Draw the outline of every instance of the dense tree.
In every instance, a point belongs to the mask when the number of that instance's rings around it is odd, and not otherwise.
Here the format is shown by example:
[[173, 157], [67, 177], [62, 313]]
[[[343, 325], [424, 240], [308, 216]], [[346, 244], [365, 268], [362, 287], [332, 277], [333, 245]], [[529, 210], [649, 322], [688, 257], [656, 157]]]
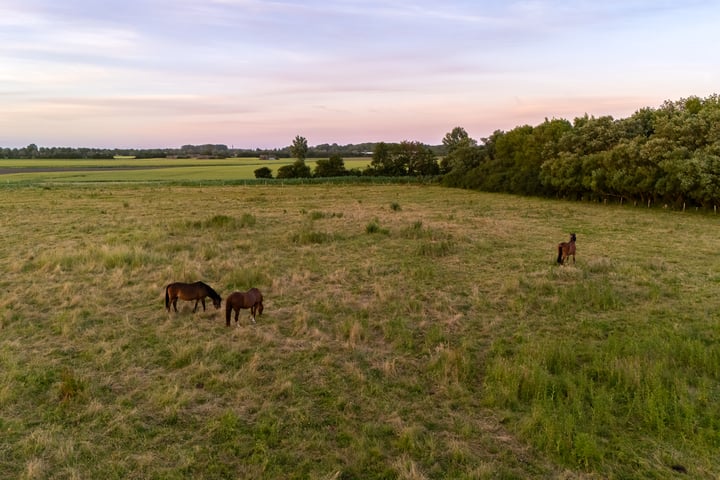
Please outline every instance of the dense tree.
[[293, 157], [303, 162], [306, 159], [308, 151], [308, 143], [306, 138], [301, 136], [297, 135], [294, 139], [292, 144], [290, 148]]
[[335, 154], [326, 159], [321, 159], [317, 160], [314, 175], [316, 177], [338, 177], [347, 175], [348, 173], [345, 167], [343, 158], [339, 154]]
[[[687, 205], [711, 207], [720, 205], [720, 99], [715, 95], [704, 99], [695, 97], [665, 102], [659, 109], [643, 108], [624, 120], [616, 120], [609, 116], [595, 117], [586, 115], [574, 119], [572, 123], [565, 120], [549, 120], [535, 127], [521, 126], [507, 132], [497, 131], [476, 148], [460, 147], [450, 152], [442, 161], [445, 185], [532, 195], [555, 195], [564, 197], [659, 203], [680, 207]], [[463, 136], [460, 129], [446, 135], [446, 143]]]
[[429, 147], [419, 142], [402, 141], [394, 150], [395, 157], [397, 158], [396, 163], [403, 165], [408, 175], [413, 176], [430, 176], [439, 174], [439, 166], [435, 155]]
[[429, 147], [419, 142], [404, 141], [399, 144], [395, 144], [389, 145], [382, 142], [378, 143], [375, 148], [369, 170], [373, 175], [392, 176], [422, 176], [437, 175], [440, 170], [435, 154]]
[[257, 177], [258, 179], [262, 178], [269, 179], [273, 178], [272, 175], [272, 170], [268, 167], [261, 167], [253, 171], [256, 179]]
[[406, 172], [402, 166], [394, 163], [394, 159], [391, 150], [391, 146], [384, 142], [380, 142], [375, 145], [370, 166], [370, 171], [376, 175], [397, 176], [404, 175]]
[[445, 147], [448, 154], [449, 154], [458, 149], [463, 148], [472, 147], [477, 145], [477, 141], [469, 137], [469, 136], [465, 129], [461, 127], [455, 127], [452, 131], [447, 133], [443, 138], [442, 143]]
[[282, 166], [278, 169], [277, 177], [278, 179], [287, 178], [308, 178], [312, 176], [310, 167], [306, 165], [303, 160], [298, 159], [291, 164]]

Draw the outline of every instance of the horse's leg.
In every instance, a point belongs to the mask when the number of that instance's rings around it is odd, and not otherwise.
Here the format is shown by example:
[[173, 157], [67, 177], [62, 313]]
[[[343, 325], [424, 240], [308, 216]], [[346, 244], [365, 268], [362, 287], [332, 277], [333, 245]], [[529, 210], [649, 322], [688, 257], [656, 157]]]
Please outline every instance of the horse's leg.
[[195, 313], [196, 312], [199, 300], [197, 299], [196, 298], [196, 302], [194, 306], [193, 313]]
[[206, 309], [205, 301], [205, 297], [204, 296], [201, 300], [202, 306], [203, 307], [203, 311], [207, 310]]
[[175, 312], [178, 312], [177, 307], [177, 303], [178, 297], [174, 297], [176, 298], [173, 298], [172, 303]]
[[235, 318], [236, 326], [240, 327], [239, 326], [239, 318], [240, 308], [238, 307], [235, 311]]
[[253, 304], [250, 310], [252, 323], [256, 323], [255, 318], [256, 308], [256, 304]]

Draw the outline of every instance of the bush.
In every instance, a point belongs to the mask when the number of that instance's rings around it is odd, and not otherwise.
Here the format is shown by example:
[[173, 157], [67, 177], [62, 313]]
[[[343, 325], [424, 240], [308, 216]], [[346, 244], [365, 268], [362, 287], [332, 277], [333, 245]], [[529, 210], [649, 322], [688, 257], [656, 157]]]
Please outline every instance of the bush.
[[255, 178], [262, 179], [260, 178], [271, 179], [273, 178], [272, 174], [272, 170], [268, 167], [262, 167], [255, 170], [254, 171]]

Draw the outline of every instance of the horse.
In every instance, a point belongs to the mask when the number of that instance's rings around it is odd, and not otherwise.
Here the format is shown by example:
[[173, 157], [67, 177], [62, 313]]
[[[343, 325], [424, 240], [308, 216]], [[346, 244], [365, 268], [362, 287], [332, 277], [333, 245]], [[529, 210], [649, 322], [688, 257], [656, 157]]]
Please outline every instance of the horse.
[[230, 326], [230, 322], [232, 311], [235, 310], [235, 321], [237, 325], [240, 309], [250, 309], [252, 323], [255, 323], [255, 314], [261, 315], [263, 311], [263, 297], [260, 291], [256, 288], [252, 288], [246, 292], [234, 292], [226, 298], [226, 326]]
[[203, 311], [205, 311], [205, 298], [210, 296], [216, 309], [220, 308], [222, 299], [218, 293], [205, 283], [199, 281], [194, 283], [185, 283], [177, 282], [167, 285], [165, 292], [165, 305], [167, 310], [170, 311], [170, 304], [174, 307], [175, 312], [177, 312], [177, 302], [178, 298], [182, 300], [189, 301], [195, 300], [195, 305], [192, 313], [197, 311], [198, 302], [202, 302]]
[[569, 256], [572, 256], [573, 260], [573, 264], [575, 264], [575, 258], [576, 248], [575, 244], [576, 240], [576, 234], [571, 232], [569, 242], [561, 242], [558, 246], [558, 251], [557, 264], [563, 265]]

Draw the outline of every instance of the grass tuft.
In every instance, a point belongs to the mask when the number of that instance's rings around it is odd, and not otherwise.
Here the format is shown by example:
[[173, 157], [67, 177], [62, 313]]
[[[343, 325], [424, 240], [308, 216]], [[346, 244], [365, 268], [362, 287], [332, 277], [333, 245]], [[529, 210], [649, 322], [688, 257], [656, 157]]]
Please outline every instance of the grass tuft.
[[378, 234], [389, 235], [389, 230], [385, 228], [381, 227], [379, 221], [376, 219], [374, 219], [368, 223], [365, 228], [365, 232], [368, 234]]

